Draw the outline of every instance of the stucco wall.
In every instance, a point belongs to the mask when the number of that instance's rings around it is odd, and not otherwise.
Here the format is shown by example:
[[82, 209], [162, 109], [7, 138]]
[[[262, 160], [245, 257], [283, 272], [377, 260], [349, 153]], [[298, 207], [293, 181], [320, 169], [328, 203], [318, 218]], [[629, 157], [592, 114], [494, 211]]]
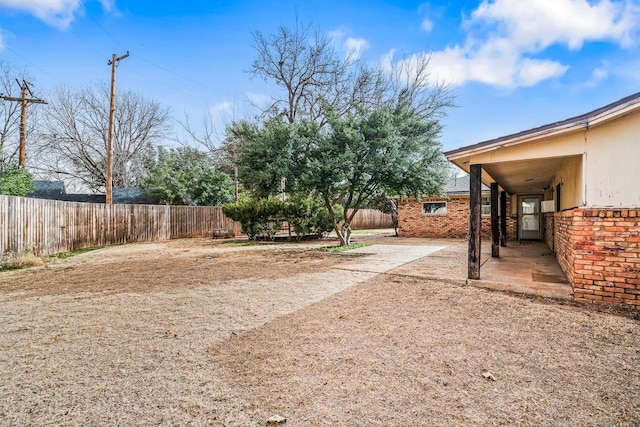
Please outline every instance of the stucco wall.
[[551, 136], [527, 143], [520, 144], [509, 147], [505, 147], [487, 152], [473, 155], [472, 160], [472, 164], [485, 164], [499, 162], [520, 161], [524, 159], [530, 159], [553, 158], [577, 155], [581, 155], [584, 151], [584, 130], [577, 130], [569, 134]]
[[605, 124], [588, 130], [586, 140], [587, 151], [585, 176], [586, 180], [586, 207], [604, 207], [635, 208], [640, 207], [640, 192], [638, 188], [640, 181], [640, 111]]
[[[561, 210], [570, 209], [584, 205], [583, 196], [584, 183], [582, 170], [583, 170], [583, 156], [572, 156], [564, 159], [561, 166], [556, 173], [552, 182], [551, 188], [555, 190], [557, 184], [561, 183]], [[557, 197], [554, 193], [553, 197], [554, 201]]]

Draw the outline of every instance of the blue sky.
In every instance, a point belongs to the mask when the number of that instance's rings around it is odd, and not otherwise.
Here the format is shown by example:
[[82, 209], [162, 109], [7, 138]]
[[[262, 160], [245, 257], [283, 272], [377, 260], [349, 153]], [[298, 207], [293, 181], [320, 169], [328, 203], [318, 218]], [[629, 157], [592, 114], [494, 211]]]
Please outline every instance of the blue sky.
[[222, 130], [226, 121], [253, 115], [251, 103], [265, 101], [276, 89], [246, 73], [255, 55], [252, 32], [259, 31], [268, 36], [280, 25], [293, 27], [297, 15], [302, 23], [312, 23], [332, 37], [338, 50], [347, 53], [356, 51], [373, 65], [385, 60], [409, 61], [416, 56], [431, 54], [431, 76], [450, 82], [458, 107], [449, 110], [441, 140], [445, 151], [581, 114], [640, 91], [640, 0], [583, 0], [387, 1], [377, 0], [355, 1], [341, 0], [272, 1], [264, 0], [229, 1], [25, 0], [0, 0], [0, 56], [16, 68], [26, 68], [33, 78], [35, 96], [45, 97], [58, 86], [80, 87], [109, 79], [111, 54], [132, 54], [119, 64], [117, 87], [137, 91], [170, 107], [175, 118], [183, 121], [186, 114], [197, 128], [209, 113], [217, 129]]

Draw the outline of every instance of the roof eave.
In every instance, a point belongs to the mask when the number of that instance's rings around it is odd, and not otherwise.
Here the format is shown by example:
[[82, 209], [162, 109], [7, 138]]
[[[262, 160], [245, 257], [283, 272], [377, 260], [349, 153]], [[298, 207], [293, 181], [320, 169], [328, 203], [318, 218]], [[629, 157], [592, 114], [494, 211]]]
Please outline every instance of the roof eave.
[[640, 108], [640, 93], [636, 93], [606, 106], [588, 113], [559, 122], [549, 124], [528, 130], [481, 142], [468, 146], [445, 152], [444, 154], [449, 161], [457, 164], [456, 160], [465, 158], [471, 155], [476, 155], [499, 149], [532, 141], [547, 137], [576, 131], [581, 129], [585, 129], [625, 115], [635, 110]]

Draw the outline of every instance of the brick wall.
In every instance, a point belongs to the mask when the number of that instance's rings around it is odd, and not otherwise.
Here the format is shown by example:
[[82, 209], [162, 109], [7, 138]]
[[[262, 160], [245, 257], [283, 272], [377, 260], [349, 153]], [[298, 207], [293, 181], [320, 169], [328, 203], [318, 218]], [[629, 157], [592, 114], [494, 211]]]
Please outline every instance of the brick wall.
[[552, 213], [544, 213], [543, 216], [543, 221], [544, 239], [548, 247], [552, 250], [554, 250], [554, 236], [555, 232], [554, 227], [554, 220], [555, 215]]
[[[422, 214], [422, 203], [413, 198], [400, 200], [398, 205], [399, 219], [398, 234], [402, 237], [443, 238], [468, 238], [470, 212], [468, 196], [459, 196], [446, 199], [423, 199], [423, 202], [430, 201], [447, 201], [447, 214]], [[490, 239], [491, 233], [490, 216], [483, 216], [481, 230], [483, 239]], [[508, 239], [516, 239], [516, 218], [507, 217], [507, 229]], [[509, 213], [509, 200], [506, 208]]]
[[561, 267], [573, 285], [575, 300], [584, 303], [602, 302], [627, 304], [640, 309], [640, 209], [575, 209], [556, 214], [554, 227], [556, 256]]

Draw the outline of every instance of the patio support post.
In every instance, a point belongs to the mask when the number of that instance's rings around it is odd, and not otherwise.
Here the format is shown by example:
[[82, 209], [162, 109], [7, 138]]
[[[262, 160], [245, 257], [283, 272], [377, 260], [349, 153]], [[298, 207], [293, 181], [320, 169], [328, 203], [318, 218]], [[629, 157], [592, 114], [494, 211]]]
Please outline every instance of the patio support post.
[[501, 191], [500, 196], [500, 246], [505, 247], [507, 246], [507, 196], [505, 191]]
[[492, 257], [499, 258], [500, 238], [499, 220], [498, 213], [498, 183], [493, 181], [490, 185], [490, 201], [491, 225], [492, 247]]
[[469, 239], [468, 262], [468, 279], [480, 279], [481, 247], [481, 225], [482, 215], [481, 210], [482, 194], [481, 185], [482, 165], [478, 164], [470, 165], [470, 203]]

